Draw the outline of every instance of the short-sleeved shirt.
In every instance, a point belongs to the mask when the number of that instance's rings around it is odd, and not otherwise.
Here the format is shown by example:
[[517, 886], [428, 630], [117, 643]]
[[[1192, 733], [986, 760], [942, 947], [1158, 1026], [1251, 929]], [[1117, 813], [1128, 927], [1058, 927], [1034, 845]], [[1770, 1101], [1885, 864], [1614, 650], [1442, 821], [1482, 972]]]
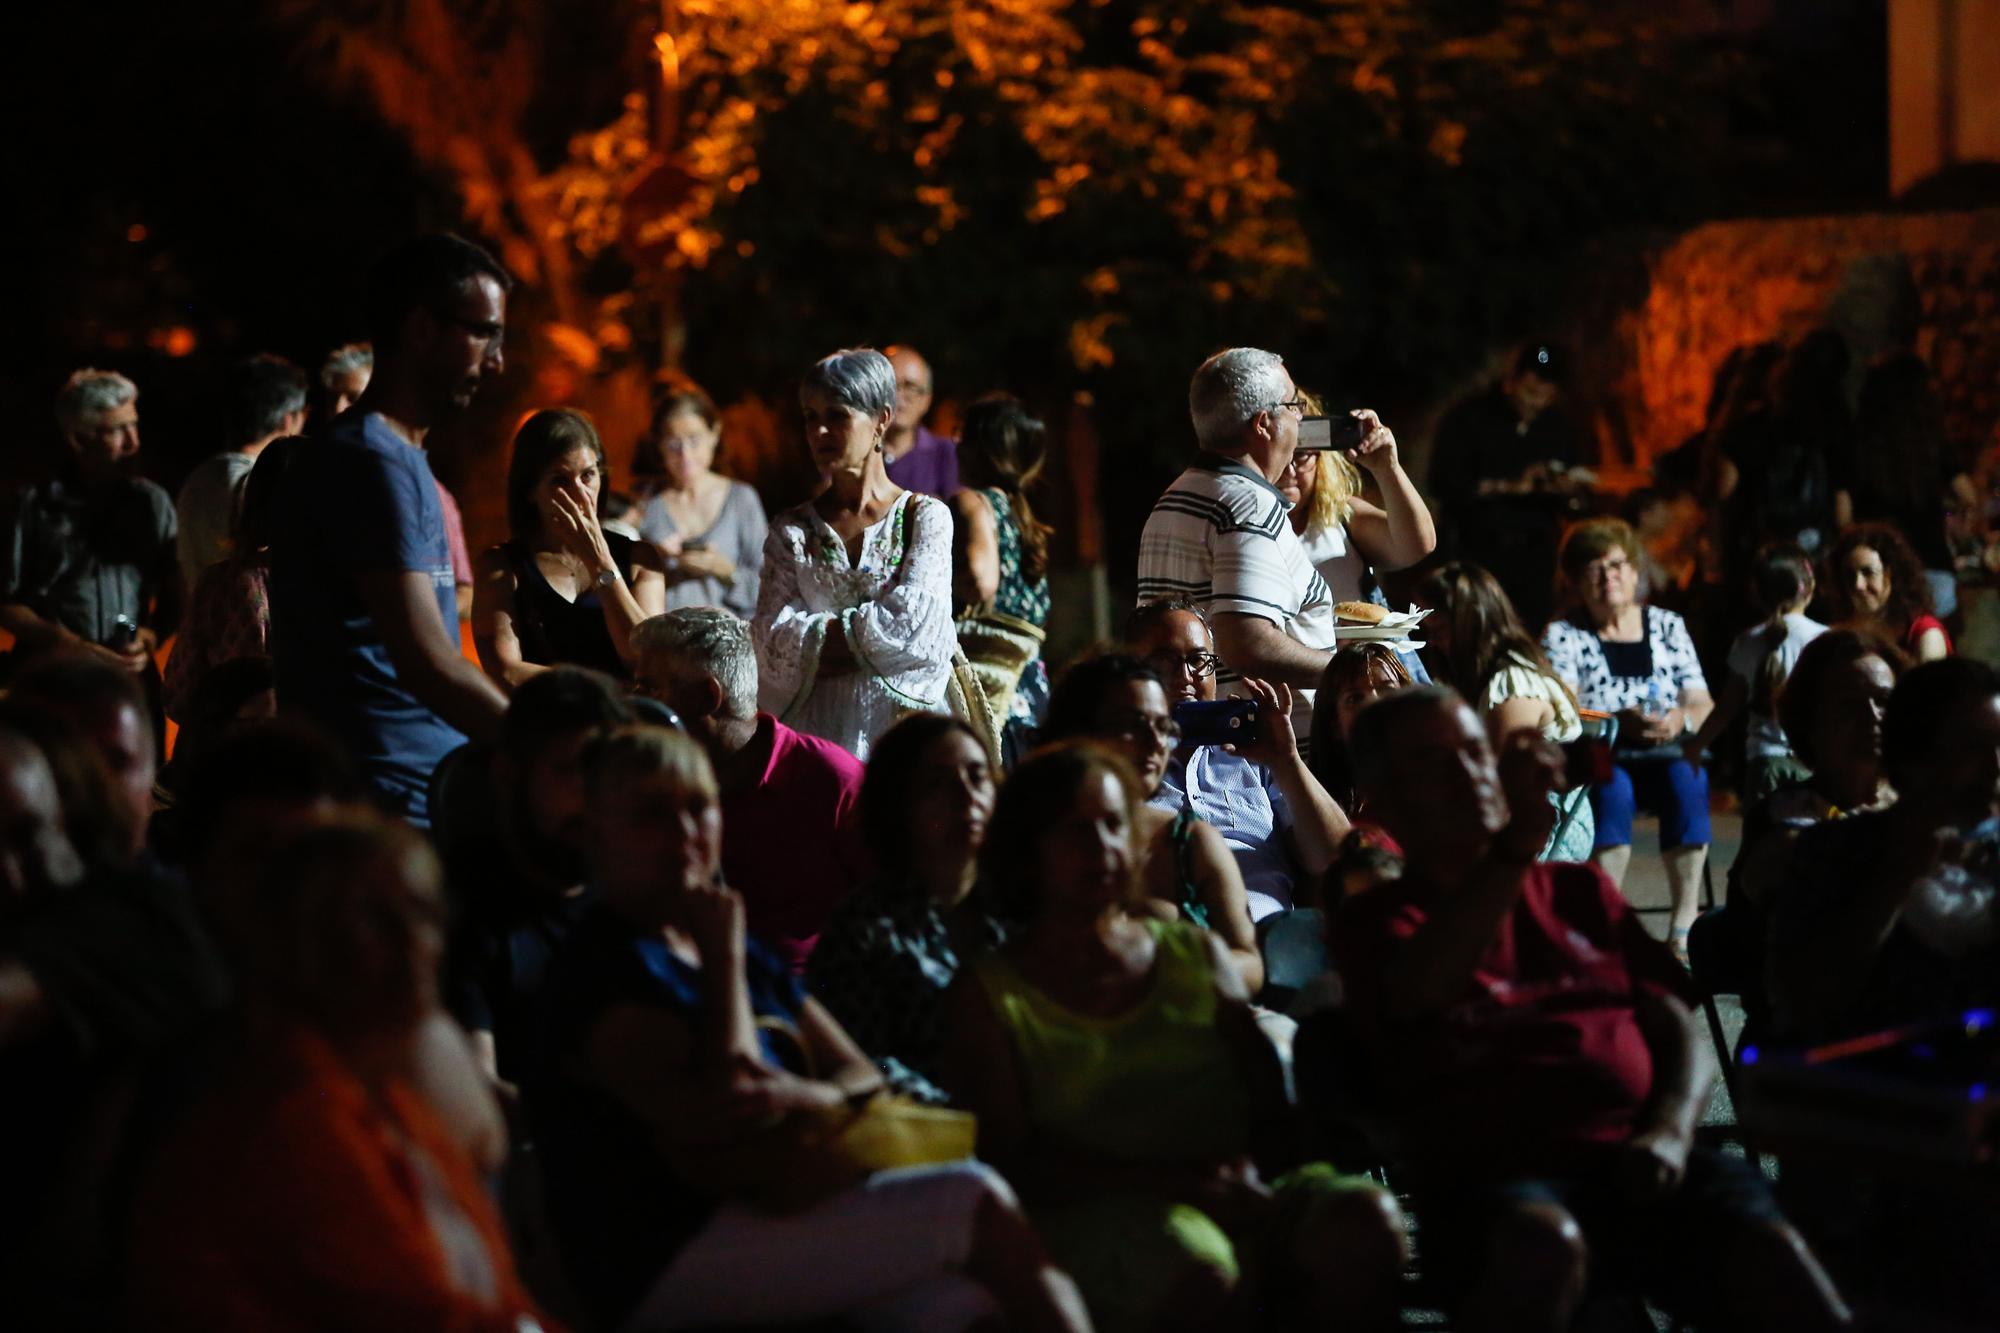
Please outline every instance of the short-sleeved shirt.
[[1575, 691], [1580, 707], [1612, 713], [1645, 708], [1654, 684], [1667, 705], [1677, 707], [1684, 691], [1708, 689], [1699, 659], [1682, 616], [1663, 608], [1648, 605], [1643, 610], [1644, 633], [1637, 644], [1606, 644], [1594, 630], [1571, 620], [1552, 621], [1544, 632], [1543, 647], [1558, 676]]
[[886, 468], [890, 480], [905, 489], [947, 499], [959, 489], [959, 473], [955, 440], [936, 434], [921, 424], [915, 428], [913, 445]]
[[1802, 614], [1785, 615], [1781, 623], [1766, 622], [1744, 632], [1732, 643], [1726, 665], [1731, 676], [1741, 681], [1752, 703], [1747, 712], [1746, 754], [1752, 758], [1789, 756], [1792, 752], [1784, 732], [1770, 710], [1756, 708], [1759, 682], [1774, 652], [1777, 682], [1789, 676], [1804, 646], [1824, 632], [1826, 626]]
[[428, 825], [425, 791], [438, 761], [466, 739], [415, 696], [403, 682], [360, 593], [359, 577], [371, 573], [422, 573], [430, 583], [445, 633], [455, 638], [457, 622], [455, 578], [438, 490], [424, 451], [406, 442], [379, 414], [348, 412], [337, 418], [308, 444], [286, 474], [279, 500], [279, 519], [271, 579], [271, 648], [281, 709], [310, 719], [348, 743], [371, 783], [419, 825]]
[[801, 972], [835, 907], [867, 878], [868, 861], [858, 830], [859, 793], [865, 770], [861, 762], [839, 745], [800, 732], [763, 713], [752, 746], [768, 746], [768, 761], [755, 787], [724, 795], [722, 863], [725, 880], [744, 897], [749, 931], [796, 973]]
[[1284, 838], [1294, 822], [1289, 805], [1268, 768], [1214, 746], [1196, 746], [1177, 752], [1168, 765], [1161, 789], [1148, 803], [1158, 808], [1176, 812], [1187, 810], [1219, 832], [1235, 858], [1245, 886], [1253, 922], [1292, 906], [1298, 867]]
[[[1265, 476], [1245, 462], [1204, 452], [1157, 500], [1141, 534], [1138, 564], [1138, 602], [1142, 604], [1179, 596], [1193, 600], [1210, 614], [1237, 613], [1268, 620], [1305, 647], [1328, 652], [1335, 646], [1335, 619], [1330, 591], [1289, 520], [1290, 505]], [[1308, 735], [1313, 690], [1296, 689], [1295, 723]], [[1225, 665], [1218, 682], [1233, 694], [1238, 673]]]
[[175, 502], [178, 528], [178, 556], [185, 585], [191, 590], [204, 570], [234, 553], [232, 538], [236, 518], [240, 509], [242, 489], [256, 459], [236, 449], [212, 455], [190, 472], [182, 485]]
[[95, 644], [110, 641], [119, 615], [141, 626], [174, 557], [177, 529], [173, 499], [153, 482], [133, 476], [89, 485], [60, 477], [14, 491], [0, 511], [0, 603], [20, 604]]
[[1461, 994], [1439, 1014], [1399, 1023], [1385, 1013], [1386, 989], [1404, 946], [1427, 925], [1443, 891], [1409, 876], [1347, 899], [1328, 932], [1352, 1019], [1369, 1052], [1384, 1109], [1398, 1116], [1427, 1177], [1441, 1172], [1486, 1178], [1565, 1169], [1580, 1149], [1624, 1141], [1653, 1089], [1653, 1059], [1636, 1016], [1635, 997], [1642, 989], [1692, 1002], [1688, 978], [1663, 945], [1648, 935], [1615, 886], [1592, 865], [1540, 862], [1525, 871], [1521, 893]]
[[[705, 1004], [702, 971], [677, 957], [657, 931], [641, 931], [599, 903], [586, 911], [569, 934], [550, 970], [542, 1070], [529, 1086], [529, 1102], [543, 1155], [549, 1214], [570, 1277], [601, 1328], [617, 1328], [678, 1252], [701, 1229], [720, 1201], [683, 1180], [662, 1156], [656, 1128], [577, 1073], [577, 1061], [599, 1019], [615, 1007], [634, 1006], [673, 1015], [693, 1028]], [[806, 996], [783, 966], [753, 941], [746, 948], [746, 984], [753, 1014], [795, 1028]], [[760, 1022], [758, 1032], [764, 1056], [773, 1066], [803, 1073], [789, 1044]]]

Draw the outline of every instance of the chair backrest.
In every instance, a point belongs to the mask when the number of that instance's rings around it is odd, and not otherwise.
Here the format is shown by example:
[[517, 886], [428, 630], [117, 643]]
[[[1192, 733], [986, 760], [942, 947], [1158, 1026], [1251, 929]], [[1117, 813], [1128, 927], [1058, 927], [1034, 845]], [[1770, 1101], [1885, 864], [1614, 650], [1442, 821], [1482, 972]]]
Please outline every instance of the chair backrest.
[[1615, 714], [1593, 709], [1579, 708], [1578, 711], [1582, 726], [1581, 739], [1596, 739], [1615, 747], [1619, 732], [1619, 720]]

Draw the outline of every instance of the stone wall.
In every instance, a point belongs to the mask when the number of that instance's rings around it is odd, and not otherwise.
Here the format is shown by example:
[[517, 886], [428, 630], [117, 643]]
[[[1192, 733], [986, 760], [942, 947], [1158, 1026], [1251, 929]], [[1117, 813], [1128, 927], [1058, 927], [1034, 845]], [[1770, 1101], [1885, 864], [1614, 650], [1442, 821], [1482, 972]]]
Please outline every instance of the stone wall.
[[1854, 353], [1854, 388], [1870, 359], [1891, 347], [1910, 346], [1929, 362], [1938, 381], [1952, 438], [1964, 448], [1987, 444], [2000, 417], [2000, 208], [1975, 212], [1736, 221], [1705, 225], [1645, 251], [1643, 286], [1629, 270], [1618, 280], [1624, 297], [1583, 303], [1607, 314], [1577, 332], [1580, 379], [1609, 390], [1592, 408], [1607, 464], [1642, 478], [1651, 461], [1701, 428], [1714, 374], [1734, 347], [1774, 338], [1791, 339], [1819, 325], [1833, 326], [1846, 336]]

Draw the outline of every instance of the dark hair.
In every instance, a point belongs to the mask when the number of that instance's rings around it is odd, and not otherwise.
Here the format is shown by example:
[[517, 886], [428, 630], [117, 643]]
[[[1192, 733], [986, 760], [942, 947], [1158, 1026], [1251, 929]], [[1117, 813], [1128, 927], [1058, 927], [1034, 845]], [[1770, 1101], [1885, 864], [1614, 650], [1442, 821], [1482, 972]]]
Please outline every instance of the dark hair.
[[121, 666], [100, 657], [76, 652], [61, 651], [38, 657], [13, 675], [8, 692], [13, 697], [68, 713], [125, 705], [132, 707], [150, 730], [152, 710], [136, 675]]
[[1815, 746], [1827, 682], [1838, 669], [1872, 656], [1880, 658], [1898, 680], [1909, 669], [1910, 660], [1902, 649], [1870, 625], [1852, 624], [1829, 629], [1804, 646], [1775, 699], [1775, 715], [1793, 753], [1810, 769], [1822, 762]]
[[379, 350], [399, 346], [407, 317], [421, 308], [443, 315], [467, 284], [482, 276], [493, 279], [504, 292], [512, 289], [513, 278], [485, 248], [453, 233], [432, 233], [405, 240], [378, 259], [367, 274], [364, 313], [370, 337]]
[[518, 764], [530, 764], [555, 741], [582, 731], [599, 731], [635, 722], [637, 718], [616, 680], [598, 671], [566, 664], [536, 674], [513, 691], [495, 739], [497, 750]]
[[1309, 767], [1326, 791], [1353, 813], [1354, 780], [1349, 746], [1339, 733], [1336, 694], [1347, 683], [1365, 680], [1378, 665], [1406, 690], [1416, 682], [1396, 651], [1380, 643], [1350, 644], [1334, 652], [1322, 672], [1316, 694], [1308, 753]]
[[1048, 542], [1053, 530], [1036, 520], [1025, 492], [1039, 480], [1046, 458], [1046, 426], [1012, 395], [994, 394], [977, 399], [966, 412], [957, 449], [961, 478], [968, 488], [994, 487], [1006, 495], [1020, 535], [1023, 576], [1032, 583], [1046, 576], [1048, 565]]
[[1124, 628], [1124, 642], [1129, 645], [1134, 645], [1173, 614], [1186, 614], [1194, 616], [1212, 633], [1212, 628], [1205, 611], [1193, 599], [1177, 595], [1140, 604], [1128, 615]]
[[514, 438], [507, 480], [507, 509], [510, 533], [517, 542], [532, 543], [541, 532], [541, 516], [535, 493], [542, 474], [550, 466], [580, 447], [593, 453], [601, 470], [605, 467], [605, 454], [595, 427], [585, 414], [571, 409], [549, 409], [534, 413], [520, 426]]
[[359, 776], [345, 749], [317, 727], [289, 718], [255, 723], [226, 732], [205, 748], [191, 769], [175, 809], [181, 844], [188, 866], [199, 867], [230, 809], [238, 801], [249, 799], [293, 800], [302, 803], [324, 800], [343, 802], [358, 799], [363, 791]]
[[872, 746], [859, 799], [860, 830], [881, 874], [892, 880], [903, 876], [909, 871], [912, 848], [907, 821], [920, 765], [931, 746], [947, 735], [957, 733], [980, 745], [978, 734], [958, 718], [932, 713], [919, 713], [903, 718], [882, 735]]
[[1350, 749], [1355, 758], [1355, 781], [1358, 791], [1381, 792], [1389, 779], [1389, 760], [1397, 747], [1396, 734], [1407, 722], [1408, 716], [1422, 710], [1442, 710], [1464, 706], [1464, 698], [1450, 687], [1434, 683], [1409, 688], [1370, 703], [1356, 715], [1350, 738]]
[[1917, 554], [1899, 530], [1885, 523], [1861, 523], [1843, 530], [1827, 557], [1826, 594], [1838, 620], [1854, 619], [1860, 614], [1854, 604], [1850, 582], [1844, 570], [1847, 559], [1859, 548], [1871, 549], [1880, 557], [1891, 586], [1880, 619], [1900, 639], [1918, 616], [1932, 612], [1932, 592]]
[[1758, 667], [1755, 679], [1750, 682], [1750, 706], [1756, 713], [1769, 717], [1786, 676], [1782, 656], [1784, 640], [1784, 619], [1788, 609], [1810, 596], [1815, 586], [1811, 560], [1801, 548], [1790, 542], [1774, 542], [1763, 545], [1756, 553], [1751, 572], [1752, 592], [1756, 605], [1766, 616], [1766, 626], [1774, 633], [1775, 643]]
[[1888, 703], [1883, 722], [1883, 765], [1892, 786], [1905, 788], [1908, 774], [1935, 752], [1941, 735], [1975, 705], [2000, 694], [2000, 670], [1979, 659], [1961, 656], [1936, 660], [1913, 667], [1902, 677]]
[[[439, 865], [428, 843], [405, 823], [362, 809], [347, 809], [307, 826], [279, 845], [264, 866], [255, 894], [244, 906], [246, 987], [269, 1005], [334, 1037], [393, 1032], [413, 1027], [423, 1016], [424, 991], [415, 969], [423, 931], [443, 931], [446, 916]], [[401, 876], [380, 873], [386, 862], [400, 867]]]
[[1161, 678], [1153, 667], [1140, 658], [1122, 653], [1109, 653], [1085, 658], [1071, 665], [1058, 680], [1051, 694], [1041, 737], [1049, 741], [1091, 737], [1097, 733], [1099, 713], [1106, 693], [1112, 685], [1127, 681], [1147, 681], [1161, 686]]
[[1450, 647], [1448, 654], [1433, 656], [1438, 675], [1469, 699], [1485, 699], [1488, 683], [1503, 669], [1517, 662], [1560, 684], [1560, 679], [1536, 639], [1525, 628], [1504, 589], [1488, 570], [1471, 562], [1453, 561], [1439, 567], [1420, 581], [1415, 595], [1432, 609], [1432, 618], [1442, 616], [1449, 625]]
[[286, 359], [270, 354], [256, 354], [233, 363], [226, 374], [224, 390], [224, 441], [231, 447], [241, 446], [272, 435], [283, 427], [286, 417], [304, 410], [308, 388], [304, 371]]
[[1942, 404], [1936, 392], [1928, 364], [1913, 352], [1902, 351], [1885, 356], [1871, 367], [1860, 391], [1857, 412], [1860, 446], [1854, 458], [1863, 499], [1895, 508], [1941, 505], [1937, 479], [1954, 471]]
[[678, 374], [666, 374], [655, 380], [647, 431], [634, 448], [632, 470], [635, 477], [657, 478], [666, 476], [664, 457], [659, 444], [659, 438], [669, 417], [684, 411], [694, 413], [712, 429], [720, 429], [721, 416], [711, 396], [695, 382]]
[[[1125, 797], [1129, 822], [1145, 802], [1135, 772], [1121, 754], [1098, 742], [1079, 738], [1042, 747], [1025, 758], [1000, 787], [980, 855], [977, 892], [984, 908], [999, 921], [1025, 924], [1040, 908], [1039, 845], [1050, 827], [1072, 808], [1081, 785], [1094, 773], [1111, 773]], [[1132, 896], [1140, 892], [1136, 870], [1139, 858], [1134, 846]]]
[[308, 444], [303, 436], [288, 436], [272, 440], [257, 458], [243, 484], [239, 509], [235, 517], [232, 533], [236, 554], [250, 555], [275, 545], [278, 527], [278, 503], [286, 474]]
[[64, 716], [11, 694], [0, 696], [0, 729], [16, 734], [39, 750], [52, 773], [61, 810], [63, 828], [75, 850], [88, 867], [101, 867], [125, 861], [128, 846], [111, 798], [111, 779], [102, 757]]

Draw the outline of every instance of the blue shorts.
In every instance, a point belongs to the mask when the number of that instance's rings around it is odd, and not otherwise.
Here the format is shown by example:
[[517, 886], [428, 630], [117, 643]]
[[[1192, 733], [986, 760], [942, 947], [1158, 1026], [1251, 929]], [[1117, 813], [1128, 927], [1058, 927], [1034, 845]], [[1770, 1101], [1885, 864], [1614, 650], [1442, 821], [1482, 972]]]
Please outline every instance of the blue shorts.
[[1642, 809], [1659, 816], [1661, 851], [1668, 851], [1684, 846], [1706, 846], [1712, 841], [1707, 770], [1684, 759], [1621, 761], [1614, 764], [1611, 779], [1590, 789], [1590, 801], [1596, 822], [1595, 849], [1631, 845], [1634, 815]]

